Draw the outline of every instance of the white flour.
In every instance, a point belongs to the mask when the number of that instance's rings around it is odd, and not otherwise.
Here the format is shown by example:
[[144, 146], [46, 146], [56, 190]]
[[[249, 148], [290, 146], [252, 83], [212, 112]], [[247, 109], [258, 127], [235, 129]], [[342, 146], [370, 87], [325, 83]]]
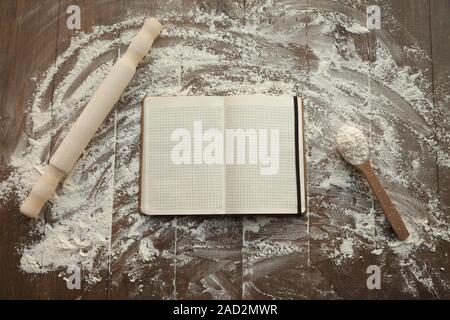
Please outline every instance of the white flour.
[[[302, 50], [307, 40], [305, 25], [297, 20], [304, 12], [268, 8], [249, 12], [244, 25], [237, 9], [236, 17], [195, 11], [183, 19], [194, 22], [180, 27], [175, 23], [179, 17], [162, 17], [166, 29], [161, 33], [162, 42], [145, 60], [121, 100], [121, 104], [110, 116], [65, 183], [44, 223], [36, 223], [36, 232], [42, 235], [40, 240], [18, 245], [22, 256], [20, 269], [29, 273], [43, 273], [63, 269], [71, 265], [81, 266], [88, 284], [100, 281], [100, 272], [107, 269], [109, 260], [119, 257], [137, 243], [136, 253], [123, 262], [130, 279], [139, 279], [142, 271], [136, 265], [162, 257], [172, 258], [172, 252], [157, 250], [151, 239], [141, 239], [151, 222], [156, 230], [170, 223], [139, 215], [137, 210], [139, 160], [134, 146], [139, 142], [140, 101], [147, 95], [182, 95], [272, 94], [299, 95], [305, 97], [307, 141], [310, 149], [308, 160], [309, 189], [312, 194], [332, 198], [323, 204], [321, 220], [324, 224], [276, 238], [268, 238], [255, 242], [244, 237], [262, 231], [272, 223], [265, 218], [244, 219], [243, 253], [246, 265], [271, 257], [305, 252], [302, 234], [309, 231], [314, 239], [329, 239], [322, 243], [321, 254], [340, 265], [350, 261], [362, 250], [368, 250], [381, 258], [390, 251], [402, 261], [400, 272], [414, 294], [417, 281], [431, 290], [434, 282], [426, 277], [426, 270], [417, 260], [416, 253], [421, 250], [434, 251], [438, 243], [449, 240], [450, 233], [443, 210], [435, 194], [436, 186], [409, 169], [429, 166], [435, 152], [447, 160], [449, 155], [435, 146], [433, 138], [432, 101], [423, 93], [427, 86], [420, 82], [420, 73], [396, 65], [388, 49], [380, 41], [376, 45], [377, 60], [370, 64], [358, 57], [352, 35], [366, 33], [365, 28], [351, 21], [343, 27], [349, 32], [346, 45], [335, 46], [334, 25], [343, 23], [342, 16], [310, 11], [313, 20], [308, 23], [312, 59], [307, 67]], [[38, 171], [49, 158], [50, 137], [65, 133], [112, 66], [112, 60], [102, 65], [100, 61], [102, 56], [121, 44], [128, 44], [145, 17], [137, 17], [106, 27], [96, 27], [92, 33], [80, 33], [42, 78], [38, 79], [29, 114], [29, 130], [10, 160], [12, 172], [8, 179], [0, 183], [0, 199], [15, 197], [22, 201], [38, 175]], [[346, 166], [335, 150], [335, 136], [337, 129], [350, 122], [365, 127], [370, 125], [374, 133], [370, 138], [374, 166], [379, 169], [399, 210], [406, 213], [405, 219], [412, 236], [404, 245], [389, 237], [374, 209], [367, 210], [366, 204], [374, 201], [362, 179]], [[76, 63], [57, 85], [52, 106], [44, 105], [42, 97], [51, 89], [52, 79], [67, 62]], [[115, 196], [124, 195], [134, 200], [114, 210], [123, 227], [115, 231], [115, 240], [111, 243], [111, 227]], [[198, 227], [193, 235], [201, 241], [208, 232], [220, 229], [220, 219]], [[361, 204], [364, 211], [346, 209], [343, 204], [350, 194]], [[101, 39], [102, 35], [119, 30], [122, 38], [111, 40]], [[176, 262], [181, 265], [190, 262], [190, 256], [179, 254]], [[281, 13], [285, 16], [278, 22], [266, 23]], [[101, 65], [84, 78], [82, 71]], [[311, 211], [309, 217], [317, 217], [318, 213]]]
[[363, 133], [358, 129], [354, 127], [349, 126], [345, 126], [340, 128], [336, 136], [336, 140], [338, 148], [341, 154], [350, 164], [355, 165], [361, 165], [369, 159], [369, 147], [368, 142]]

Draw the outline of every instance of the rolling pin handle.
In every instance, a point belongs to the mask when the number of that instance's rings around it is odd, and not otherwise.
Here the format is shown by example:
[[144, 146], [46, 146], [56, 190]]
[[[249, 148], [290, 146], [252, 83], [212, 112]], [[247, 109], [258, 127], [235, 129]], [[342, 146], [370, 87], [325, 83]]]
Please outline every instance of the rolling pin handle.
[[45, 205], [48, 200], [53, 196], [60, 181], [65, 174], [64, 172], [58, 169], [52, 165], [49, 165], [33, 188], [31, 192], [20, 208], [21, 213], [30, 218], [37, 218], [42, 209]]
[[155, 39], [160, 33], [162, 29], [162, 26], [157, 19], [153, 18], [148, 18], [145, 22], [143, 26], [136, 36], [132, 40], [129, 46], [125, 55], [128, 55], [128, 58], [133, 61], [135, 68], [139, 62], [147, 55], [151, 48]]

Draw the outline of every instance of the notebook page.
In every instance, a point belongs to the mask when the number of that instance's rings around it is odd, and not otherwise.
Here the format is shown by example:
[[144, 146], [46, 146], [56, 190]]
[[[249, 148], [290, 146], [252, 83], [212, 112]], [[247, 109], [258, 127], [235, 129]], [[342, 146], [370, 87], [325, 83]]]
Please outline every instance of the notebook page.
[[[223, 131], [224, 110], [222, 97], [149, 97], [144, 100], [143, 113], [141, 175], [141, 211], [146, 214], [157, 215], [162, 214], [224, 214], [224, 170], [223, 159], [221, 164], [204, 164], [201, 152], [205, 146], [198, 143], [203, 138], [198, 134], [212, 128]], [[186, 150], [191, 149], [190, 155]]]
[[[246, 162], [241, 158], [241, 164], [237, 163], [238, 149], [237, 135], [234, 136], [234, 156], [228, 156], [226, 163], [226, 212], [232, 214], [256, 213], [293, 214], [299, 213], [298, 206], [296, 156], [295, 146], [296, 138], [294, 102], [293, 97], [240, 96], [240, 97], [225, 97], [225, 129], [240, 129], [247, 130], [245, 157]], [[226, 151], [229, 155], [230, 141], [230, 135], [226, 135]], [[255, 132], [257, 142], [255, 148]]]

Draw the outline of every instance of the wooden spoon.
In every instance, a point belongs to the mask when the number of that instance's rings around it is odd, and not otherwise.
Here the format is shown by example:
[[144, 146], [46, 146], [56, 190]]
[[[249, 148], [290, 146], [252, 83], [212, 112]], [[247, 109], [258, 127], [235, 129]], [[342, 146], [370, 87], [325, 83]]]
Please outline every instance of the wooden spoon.
[[353, 127], [345, 126], [340, 129], [336, 137], [338, 149], [345, 160], [360, 170], [367, 179], [369, 184], [372, 189], [382, 208], [388, 221], [392, 227], [398, 239], [405, 240], [409, 237], [409, 233], [403, 220], [378, 178], [374, 171], [370, 160], [368, 143], [362, 132], [358, 129]]

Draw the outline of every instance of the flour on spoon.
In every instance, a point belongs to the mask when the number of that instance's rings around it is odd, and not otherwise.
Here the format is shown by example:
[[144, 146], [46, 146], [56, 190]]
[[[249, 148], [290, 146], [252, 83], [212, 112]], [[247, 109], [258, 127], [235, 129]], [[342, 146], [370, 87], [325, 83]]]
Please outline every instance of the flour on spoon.
[[368, 142], [363, 133], [358, 129], [354, 127], [349, 126], [345, 126], [340, 128], [337, 134], [336, 139], [339, 151], [346, 161], [355, 166], [363, 165], [369, 158], [369, 147]]

